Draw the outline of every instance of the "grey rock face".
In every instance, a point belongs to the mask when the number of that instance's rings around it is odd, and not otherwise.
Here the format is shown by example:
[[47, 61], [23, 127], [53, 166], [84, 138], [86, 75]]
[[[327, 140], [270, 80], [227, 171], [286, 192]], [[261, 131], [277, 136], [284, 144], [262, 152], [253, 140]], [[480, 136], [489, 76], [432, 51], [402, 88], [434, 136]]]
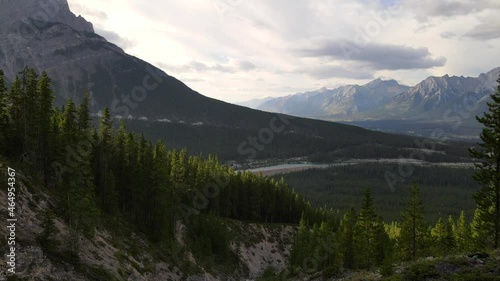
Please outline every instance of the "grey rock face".
[[319, 90], [273, 99], [261, 104], [258, 109], [269, 111], [273, 111], [295, 115], [309, 117], [324, 117], [341, 119], [346, 118], [351, 118], [362, 112], [365, 112], [376, 108], [395, 96], [407, 90], [409, 87], [398, 84], [395, 80], [390, 80], [386, 81], [377, 79], [365, 85], [349, 85], [331, 89], [323, 88]]
[[[21, 21], [26, 23], [30, 23], [34, 26], [28, 26], [22, 27], [33, 30], [37, 29], [44, 28], [47, 23], [52, 22], [57, 22], [65, 24], [78, 31], [94, 32], [92, 24], [80, 16], [76, 17], [70, 10], [67, 0], [1, 0], [0, 3], [2, 9], [0, 9], [0, 32], [4, 33], [15, 28], [21, 27], [17, 23]], [[20, 33], [28, 31], [29, 30], [20, 30]]]

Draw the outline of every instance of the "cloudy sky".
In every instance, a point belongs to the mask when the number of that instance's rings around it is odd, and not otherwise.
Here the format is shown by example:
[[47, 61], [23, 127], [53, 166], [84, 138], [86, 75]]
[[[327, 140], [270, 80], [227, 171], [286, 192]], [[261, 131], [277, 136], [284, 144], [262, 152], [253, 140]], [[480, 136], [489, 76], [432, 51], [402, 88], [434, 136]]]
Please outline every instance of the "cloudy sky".
[[231, 102], [236, 102], [271, 96], [281, 96], [326, 87], [330, 88], [351, 83], [363, 84], [376, 78], [396, 79], [402, 84], [413, 85], [429, 76], [454, 75], [475, 76], [500, 65], [500, 0], [313, 0], [184, 0], [68, 0], [72, 11], [93, 22], [96, 32], [130, 53], [159, 67], [204, 95]]

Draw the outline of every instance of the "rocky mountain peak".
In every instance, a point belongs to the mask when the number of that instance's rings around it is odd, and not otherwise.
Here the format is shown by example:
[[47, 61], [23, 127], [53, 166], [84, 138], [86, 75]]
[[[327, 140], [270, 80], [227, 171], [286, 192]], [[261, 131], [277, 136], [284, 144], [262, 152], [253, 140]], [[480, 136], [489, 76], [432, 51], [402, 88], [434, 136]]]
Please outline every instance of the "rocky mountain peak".
[[378, 78], [364, 85], [366, 87], [371, 88], [369, 89], [374, 89], [378, 87], [392, 87], [401, 85], [394, 79], [388, 80], [384, 80], [380, 78]]
[[80, 16], [77, 16], [71, 12], [67, 0], [0, 0], [1, 9], [0, 10], [0, 33], [16, 32], [20, 32], [19, 27], [19, 22], [28, 23], [28, 28], [24, 25], [23, 29], [27, 28], [34, 30], [42, 28], [48, 23], [58, 22], [69, 26], [75, 30], [80, 31], [90, 32], [94, 33], [93, 25]]
[[500, 71], [500, 67], [497, 67], [485, 73], [480, 74], [479, 78], [483, 80], [487, 88], [488, 87], [494, 88], [496, 87], [498, 83], [496, 81], [499, 77]]

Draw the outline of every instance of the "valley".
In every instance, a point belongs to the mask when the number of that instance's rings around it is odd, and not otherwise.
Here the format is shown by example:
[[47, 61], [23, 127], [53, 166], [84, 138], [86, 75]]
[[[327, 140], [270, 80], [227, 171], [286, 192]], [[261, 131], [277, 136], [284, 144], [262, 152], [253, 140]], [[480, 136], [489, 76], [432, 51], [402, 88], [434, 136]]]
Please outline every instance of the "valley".
[[410, 166], [437, 167], [464, 168], [473, 168], [474, 164], [470, 162], [456, 163], [449, 163], [445, 162], [439, 163], [433, 163], [411, 159], [361, 159], [357, 160], [349, 160], [332, 163], [310, 163], [306, 162], [302, 163], [294, 163], [280, 164], [268, 166], [259, 166], [259, 167], [245, 170], [256, 174], [261, 173], [265, 176], [278, 175], [293, 172], [311, 169], [333, 169], [337, 167], [352, 165], [368, 164], [381, 165], [390, 164]]
[[355, 1], [348, 4], [334, 1], [200, 1], [159, 1], [1, 0], [0, 11], [0, 218], [10, 226], [0, 228], [0, 280], [161, 281], [350, 281], [469, 281], [500, 280], [500, 72], [496, 58], [500, 55], [495, 22], [489, 22], [500, 6], [487, 1], [440, 4], [409, 1]]

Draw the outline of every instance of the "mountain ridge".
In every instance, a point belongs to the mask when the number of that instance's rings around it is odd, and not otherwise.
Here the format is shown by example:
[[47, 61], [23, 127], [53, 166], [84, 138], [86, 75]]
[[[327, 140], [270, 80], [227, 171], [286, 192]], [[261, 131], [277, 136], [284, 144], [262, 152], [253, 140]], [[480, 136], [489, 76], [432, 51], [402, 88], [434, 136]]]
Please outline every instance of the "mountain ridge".
[[43, 27], [43, 22], [47, 22], [50, 18], [50, 21], [63, 23], [71, 27], [76, 30], [81, 31], [94, 32], [93, 25], [81, 16], [77, 16], [71, 12], [68, 2], [65, 0], [51, 0], [47, 1], [37, 0], [1, 0], [2, 9], [0, 12], [0, 31], [4, 31], [9, 28], [20, 19], [26, 21], [29, 19], [33, 19], [39, 22], [28, 29], [34, 31], [38, 28]]
[[[395, 80], [383, 80], [379, 78], [362, 85], [346, 85], [331, 89], [323, 89], [270, 99], [255, 108], [267, 111], [332, 121], [347, 122], [355, 122], [393, 120], [410, 120], [422, 122], [447, 122], [447, 115], [450, 110], [454, 112], [466, 110], [474, 115], [480, 115], [484, 112], [489, 95], [496, 87], [496, 80], [500, 71], [500, 66], [485, 73], [481, 73], [476, 77], [453, 76], [445, 75], [440, 77], [430, 76], [412, 87], [401, 85]], [[474, 129], [469, 134], [477, 134], [479, 125], [470, 120], [466, 120]], [[369, 95], [370, 90], [372, 95], [380, 95], [375, 98]], [[259, 104], [255, 100], [253, 104]]]

